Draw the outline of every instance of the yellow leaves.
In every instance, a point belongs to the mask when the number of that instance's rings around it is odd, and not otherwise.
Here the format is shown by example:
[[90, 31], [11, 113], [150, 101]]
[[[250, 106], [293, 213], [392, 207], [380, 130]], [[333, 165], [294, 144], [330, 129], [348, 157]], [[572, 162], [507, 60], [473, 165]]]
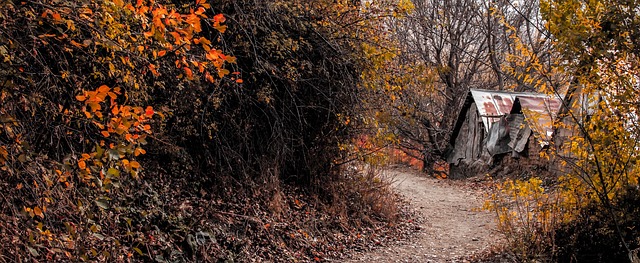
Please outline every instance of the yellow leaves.
[[203, 37], [201, 37], [197, 39], [194, 39], [194, 43], [196, 44], [209, 45], [211, 44], [211, 40], [210, 42], [207, 38]]
[[28, 207], [23, 207], [23, 211], [29, 216], [32, 218], [36, 216], [43, 218], [44, 218], [44, 212], [46, 212], [46, 207], [44, 206], [41, 208], [37, 206], [36, 206], [32, 208]]
[[122, 164], [126, 170], [130, 170], [139, 169], [141, 166], [138, 162], [133, 160], [132, 161], [126, 160], [128, 159], [123, 159], [122, 162]]
[[140, 148], [136, 148], [134, 151], [134, 156], [136, 156], [137, 158], [137, 156], [146, 154], [146, 151], [144, 149]]
[[213, 27], [221, 33], [225, 33], [227, 28], [227, 26], [225, 25], [218, 25], [220, 26], [215, 26]]
[[400, 13], [404, 14], [411, 13], [415, 8], [415, 7], [411, 0], [399, 0], [397, 4], [397, 8], [395, 12], [393, 13]]
[[123, 0], [113, 0], [113, 2], [116, 6], [121, 8], [125, 6], [123, 5], [125, 5]]
[[228, 63], [236, 63], [236, 58], [232, 56], [226, 56], [225, 59]]
[[230, 73], [230, 71], [226, 69], [222, 68], [224, 69], [220, 69], [218, 72], [218, 76], [221, 78], [222, 78]]
[[544, 188], [540, 179], [534, 177], [526, 181], [518, 180], [508, 180], [501, 184], [495, 184], [493, 192], [483, 206], [483, 209], [492, 211], [496, 213], [498, 217], [498, 227], [508, 238], [517, 240], [523, 236], [527, 236], [529, 238], [540, 239], [553, 232], [559, 225], [563, 216], [571, 210], [571, 207], [562, 207], [560, 202], [565, 197], [561, 195], [550, 195]]

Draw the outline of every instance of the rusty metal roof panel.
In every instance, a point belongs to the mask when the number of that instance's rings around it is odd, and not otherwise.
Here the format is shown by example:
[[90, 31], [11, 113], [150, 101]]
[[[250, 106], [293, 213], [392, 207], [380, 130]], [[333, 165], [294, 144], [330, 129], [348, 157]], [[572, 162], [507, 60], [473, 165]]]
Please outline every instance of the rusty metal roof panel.
[[484, 126], [486, 132], [488, 132], [492, 123], [498, 121], [500, 117], [510, 113], [512, 109], [515, 100], [517, 96], [536, 96], [539, 94], [523, 92], [513, 92], [497, 91], [474, 89], [470, 89], [470, 92], [476, 104], [479, 113], [482, 118]]
[[546, 145], [552, 138], [554, 132], [553, 123], [562, 105], [562, 101], [561, 98], [551, 96], [543, 94], [536, 94], [535, 96], [527, 95], [520, 95], [516, 97], [517, 102], [521, 107], [522, 112], [527, 120], [528, 124], [537, 136], [540, 141], [541, 145]]

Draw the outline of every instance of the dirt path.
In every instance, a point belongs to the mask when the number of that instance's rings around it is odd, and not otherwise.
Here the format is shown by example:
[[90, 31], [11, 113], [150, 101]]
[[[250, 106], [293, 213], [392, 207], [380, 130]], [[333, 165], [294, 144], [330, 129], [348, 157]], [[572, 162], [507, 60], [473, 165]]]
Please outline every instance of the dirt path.
[[354, 256], [350, 262], [466, 262], [468, 257], [488, 249], [500, 240], [493, 215], [485, 211], [480, 211], [483, 201], [483, 192], [470, 181], [456, 181], [428, 178], [410, 170], [396, 169], [386, 172], [396, 181], [392, 184], [398, 192], [406, 197], [415, 208], [425, 219], [421, 226], [420, 233], [410, 240]]

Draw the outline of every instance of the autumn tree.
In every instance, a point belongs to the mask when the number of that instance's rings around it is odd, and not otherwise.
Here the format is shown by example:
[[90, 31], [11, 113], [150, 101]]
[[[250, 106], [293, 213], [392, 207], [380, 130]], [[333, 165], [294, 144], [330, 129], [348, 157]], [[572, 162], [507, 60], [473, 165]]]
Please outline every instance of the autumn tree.
[[[510, 201], [517, 199], [532, 205], [528, 211], [522, 210], [515, 213], [503, 205], [495, 206], [503, 225], [519, 226], [511, 229], [522, 229], [523, 225], [533, 223], [529, 237], [541, 235], [544, 249], [530, 249], [538, 244], [522, 243], [520, 256], [524, 259], [534, 257], [543, 250], [550, 257], [562, 261], [591, 259], [638, 262], [637, 251], [639, 246], [637, 238], [637, 197], [638, 177], [637, 158], [638, 126], [637, 121], [638, 107], [638, 50], [633, 36], [638, 35], [637, 3], [633, 1], [540, 1], [540, 11], [545, 24], [540, 33], [549, 39], [550, 47], [547, 58], [532, 56], [515, 56], [513, 61], [526, 71], [514, 75], [540, 91], [562, 96], [564, 104], [556, 120], [555, 144], [550, 149], [549, 159], [557, 162], [557, 187], [543, 186], [533, 178], [527, 182], [516, 182], [502, 191], [511, 195]], [[532, 50], [523, 45], [519, 49], [521, 55], [532, 54]]]
[[637, 120], [638, 110], [638, 51], [634, 37], [638, 35], [637, 2], [613, 1], [543, 1], [541, 7], [549, 31], [554, 37], [554, 48], [560, 55], [558, 64], [562, 67], [562, 71], [573, 78], [566, 99], [567, 107], [564, 118], [569, 119], [569, 125], [575, 133], [560, 148], [559, 155], [567, 167], [567, 174], [564, 178], [569, 189], [583, 198], [569, 200], [577, 207], [584, 206], [592, 202], [596, 202], [607, 219], [607, 223], [617, 238], [621, 249], [610, 252], [623, 258], [628, 256], [631, 261], [637, 260], [637, 254], [631, 251], [638, 247], [633, 222], [634, 214], [624, 207], [635, 204], [623, 202], [627, 196], [637, 194], [631, 190], [638, 186], [637, 147], [639, 133]]

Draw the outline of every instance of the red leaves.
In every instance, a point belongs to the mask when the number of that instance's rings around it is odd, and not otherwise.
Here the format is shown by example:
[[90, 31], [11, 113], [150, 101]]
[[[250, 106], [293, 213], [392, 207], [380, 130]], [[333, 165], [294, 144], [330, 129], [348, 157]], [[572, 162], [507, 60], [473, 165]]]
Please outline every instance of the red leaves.
[[49, 16], [56, 22], [58, 22], [62, 21], [62, 17], [61, 17], [60, 13], [56, 12], [57, 11], [53, 11], [50, 9], [46, 9], [41, 15], [42, 18], [45, 18]]
[[192, 70], [188, 67], [183, 67], [183, 69], [188, 79], [192, 79], [193, 78], [193, 74]]
[[221, 33], [223, 33], [226, 31], [227, 27], [226, 25], [221, 25], [226, 19], [223, 14], [218, 14], [213, 17], [213, 27]]
[[149, 67], [150, 72], [151, 71], [153, 75], [157, 77], [157, 76], [161, 75], [160, 74], [157, 70], [155, 65], [153, 64], [149, 64], [148, 69]]
[[153, 108], [151, 107], [153, 106], [147, 106], [145, 110], [145, 116], [149, 118], [153, 116], [154, 112]]
[[213, 19], [214, 23], [219, 24], [225, 22], [226, 19], [223, 14], [218, 14], [213, 17]]
[[80, 161], [78, 161], [78, 166], [79, 168], [84, 170], [85, 168], [86, 170], [86, 162], [82, 160]]
[[198, 7], [196, 11], [195, 12], [196, 15], [202, 16], [205, 12], [206, 11], [204, 7]]

